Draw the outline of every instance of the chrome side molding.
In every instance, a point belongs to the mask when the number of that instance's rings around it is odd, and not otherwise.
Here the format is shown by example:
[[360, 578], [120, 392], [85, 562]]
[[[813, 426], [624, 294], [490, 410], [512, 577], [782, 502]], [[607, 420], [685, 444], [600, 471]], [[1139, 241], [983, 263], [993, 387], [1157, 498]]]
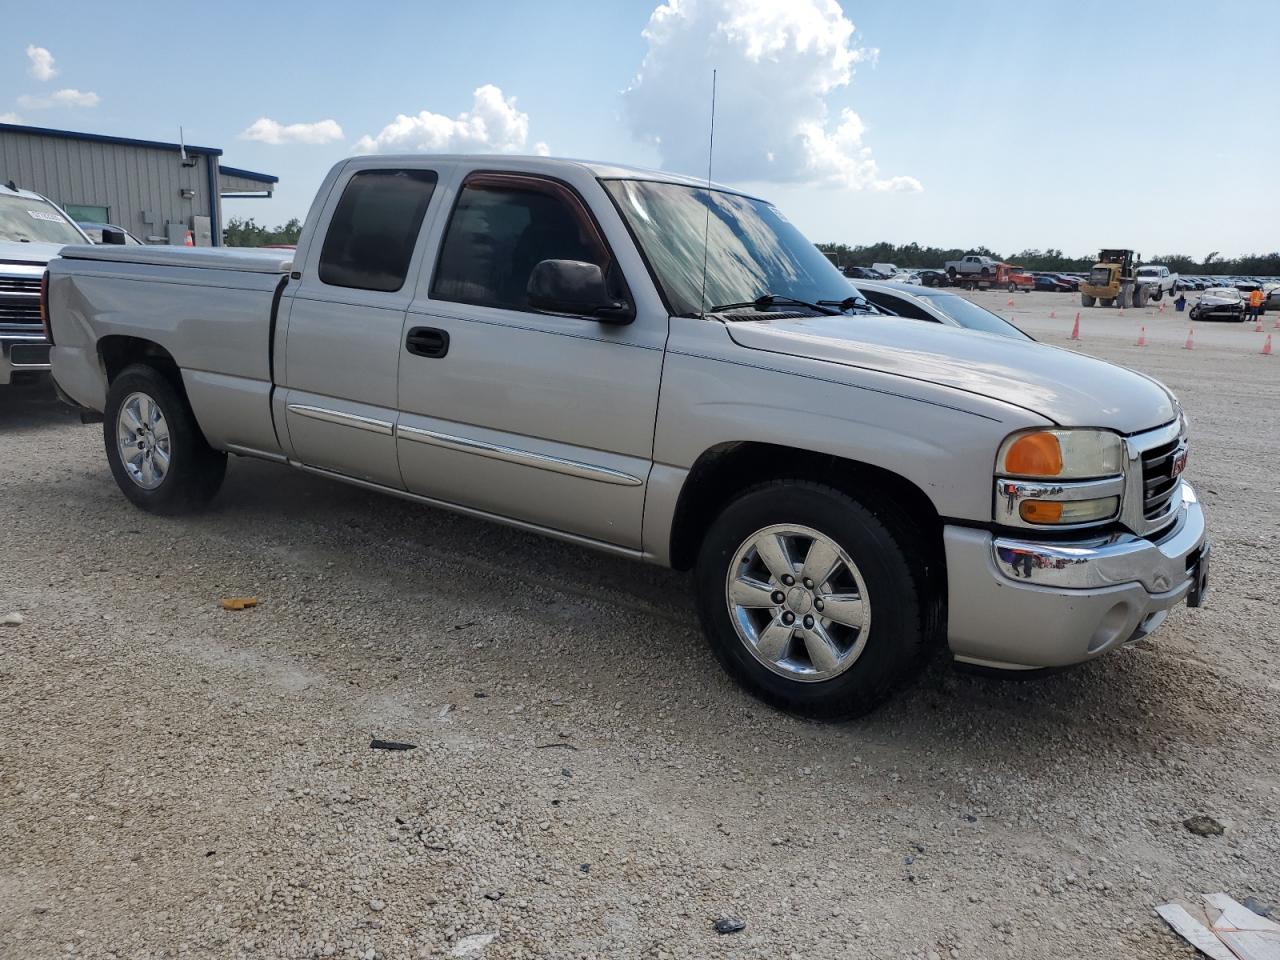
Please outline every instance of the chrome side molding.
[[584, 479], [624, 486], [638, 486], [643, 483], [641, 479], [627, 473], [578, 461], [518, 449], [503, 445], [402, 425], [396, 427], [396, 435], [405, 440], [473, 454]]
[[304, 417], [338, 425], [351, 427], [387, 436], [393, 435], [395, 425], [391, 422], [311, 405], [289, 403], [287, 407], [288, 412]]

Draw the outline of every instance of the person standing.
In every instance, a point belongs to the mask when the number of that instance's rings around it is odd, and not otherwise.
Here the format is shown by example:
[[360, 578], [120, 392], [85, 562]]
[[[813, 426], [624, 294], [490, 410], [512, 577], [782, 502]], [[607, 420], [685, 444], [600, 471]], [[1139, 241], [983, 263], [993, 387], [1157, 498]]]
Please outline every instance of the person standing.
[[1256, 289], [1250, 292], [1248, 300], [1249, 310], [1248, 319], [1258, 322], [1260, 319], [1262, 302], [1263, 304], [1264, 295], [1261, 289]]

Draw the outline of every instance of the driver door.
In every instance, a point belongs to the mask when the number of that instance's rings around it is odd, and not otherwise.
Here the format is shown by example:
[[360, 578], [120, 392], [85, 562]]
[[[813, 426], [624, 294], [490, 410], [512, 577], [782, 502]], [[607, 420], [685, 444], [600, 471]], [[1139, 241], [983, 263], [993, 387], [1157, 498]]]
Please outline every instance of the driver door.
[[[460, 185], [434, 253], [435, 273], [422, 281], [408, 312], [400, 355], [397, 445], [401, 473], [410, 492], [481, 512], [623, 548], [639, 550], [645, 491], [651, 465], [654, 427], [668, 316], [650, 303], [638, 303], [634, 322], [613, 326], [590, 317], [542, 311], [530, 307], [525, 289], [532, 269], [544, 259], [593, 261], [623, 293], [628, 287], [613, 246], [628, 242], [622, 222], [611, 219], [612, 243], [574, 185], [530, 173], [471, 172]], [[580, 187], [600, 191], [598, 209], [613, 213], [606, 196], [593, 179]]]

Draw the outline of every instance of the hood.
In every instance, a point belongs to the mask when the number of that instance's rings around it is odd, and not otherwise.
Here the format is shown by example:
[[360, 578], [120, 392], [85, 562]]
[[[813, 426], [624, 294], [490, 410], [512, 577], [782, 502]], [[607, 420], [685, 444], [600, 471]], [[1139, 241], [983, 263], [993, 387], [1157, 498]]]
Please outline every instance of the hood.
[[727, 324], [729, 336], [742, 347], [881, 372], [1002, 401], [1037, 413], [1059, 425], [1104, 427], [1128, 434], [1153, 428], [1174, 420], [1176, 412], [1172, 396], [1161, 384], [1132, 370], [1053, 346], [932, 323], [883, 317], [839, 316], [732, 322]]
[[1202, 294], [1197, 301], [1197, 305], [1204, 306], [1232, 306], [1242, 304], [1244, 299], [1242, 296], [1236, 296], [1217, 294]]
[[14, 262], [43, 265], [59, 255], [64, 246], [60, 244], [36, 242], [23, 242], [0, 240], [0, 263], [9, 262]]

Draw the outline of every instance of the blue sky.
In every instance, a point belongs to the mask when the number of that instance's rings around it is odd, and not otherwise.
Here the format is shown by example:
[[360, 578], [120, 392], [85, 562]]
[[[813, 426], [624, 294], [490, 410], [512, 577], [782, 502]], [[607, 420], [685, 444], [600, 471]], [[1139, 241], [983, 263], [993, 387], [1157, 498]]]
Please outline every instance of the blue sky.
[[1052, 246], [1080, 256], [1107, 245], [1143, 251], [1234, 254], [1277, 249], [1280, 213], [1275, 174], [1280, 168], [1280, 66], [1273, 55], [1280, 5], [1273, 2], [1167, 3], [877, 3], [822, 0], [696, 0], [631, 2], [449, 3], [272, 5], [224, 0], [216, 5], [64, 3], [8, 5], [0, 48], [0, 113], [35, 125], [170, 140], [182, 123], [189, 142], [223, 147], [225, 163], [279, 175], [282, 183], [272, 201], [228, 201], [225, 212], [274, 223], [303, 214], [327, 167], [357, 149], [491, 149], [604, 159], [699, 172], [704, 164], [710, 67], [720, 70], [716, 176], [773, 199], [814, 240], [990, 246], [1005, 253]]

